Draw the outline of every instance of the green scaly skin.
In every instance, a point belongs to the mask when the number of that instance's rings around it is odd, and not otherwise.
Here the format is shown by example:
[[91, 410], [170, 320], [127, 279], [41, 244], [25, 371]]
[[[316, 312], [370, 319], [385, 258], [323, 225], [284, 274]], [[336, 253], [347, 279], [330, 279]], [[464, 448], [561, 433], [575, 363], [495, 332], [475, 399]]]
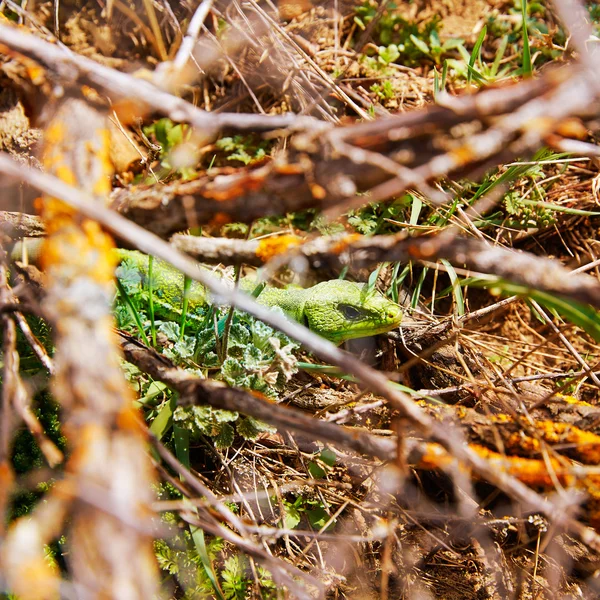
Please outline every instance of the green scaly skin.
[[[265, 287], [257, 297], [258, 303], [270, 307], [279, 307], [291, 318], [305, 325], [314, 332], [338, 345], [349, 339], [372, 336], [392, 330], [399, 325], [402, 317], [401, 308], [376, 290], [369, 290], [367, 284], [338, 280], [330, 280], [305, 289], [293, 287], [283, 288]], [[156, 259], [153, 264], [153, 298], [156, 315], [168, 320], [180, 320], [184, 293], [184, 275], [164, 262]], [[150, 258], [141, 252], [118, 249], [119, 259], [134, 267], [147, 279]], [[206, 289], [197, 282], [191, 282], [188, 293], [188, 311], [192, 314], [195, 309], [210, 303]], [[255, 282], [243, 280], [241, 286], [244, 291], [251, 292], [257, 286]], [[30, 262], [36, 261], [36, 247], [27, 245]], [[23, 250], [17, 245], [12, 253], [13, 258], [19, 259]]]

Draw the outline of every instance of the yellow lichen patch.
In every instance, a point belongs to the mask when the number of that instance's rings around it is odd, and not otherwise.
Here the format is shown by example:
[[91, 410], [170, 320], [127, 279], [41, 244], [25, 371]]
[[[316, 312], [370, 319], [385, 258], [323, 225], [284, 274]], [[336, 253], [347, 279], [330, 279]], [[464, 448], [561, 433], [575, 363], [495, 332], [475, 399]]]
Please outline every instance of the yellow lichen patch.
[[80, 472], [85, 471], [87, 465], [91, 463], [99, 457], [108, 452], [107, 441], [107, 432], [104, 424], [99, 418], [97, 422], [93, 423], [89, 422], [82, 426], [72, 430], [70, 425], [66, 427], [65, 432], [69, 439], [77, 439], [77, 444], [70, 458], [66, 469], [71, 472]]
[[592, 407], [593, 405], [587, 402], [580, 400], [573, 396], [569, 395], [560, 394], [556, 394], [556, 397], [559, 398], [565, 402], [572, 405], [576, 405], [588, 407]]
[[[63, 216], [50, 221], [53, 235], [46, 239], [40, 254], [40, 262], [43, 270], [49, 270], [56, 266], [69, 264], [72, 270], [79, 271], [100, 285], [112, 285], [117, 259], [113, 251], [114, 243], [111, 237], [103, 231], [97, 223], [87, 220], [82, 223], [80, 228], [70, 223], [67, 218]], [[56, 227], [60, 222], [61, 228]]]
[[274, 237], [266, 238], [259, 241], [255, 254], [259, 258], [264, 262], [268, 261], [272, 258], [285, 252], [291, 247], [295, 247], [301, 244], [302, 240], [296, 236], [292, 235], [282, 235]]
[[553, 118], [540, 116], [533, 118], [527, 120], [523, 127], [523, 130], [528, 131], [532, 131], [537, 133], [541, 135], [545, 135], [551, 133], [555, 128], [556, 121]]
[[314, 199], [321, 200], [325, 199], [327, 192], [322, 186], [315, 183], [311, 183], [310, 186], [311, 193]]
[[62, 181], [70, 185], [76, 186], [77, 181], [76, 175], [73, 170], [68, 166], [64, 164], [57, 164], [54, 169], [55, 175]]
[[555, 131], [560, 135], [566, 137], [582, 139], [586, 138], [588, 134], [588, 128], [584, 125], [580, 119], [574, 118], [568, 118], [559, 123]]
[[25, 61], [26, 71], [29, 78], [34, 85], [40, 85], [44, 82], [45, 78], [45, 70], [38, 64], [32, 61], [29, 60]]
[[513, 421], [513, 419], [511, 416], [504, 413], [500, 413], [496, 415], [493, 415], [491, 418], [492, 422], [500, 424], [501, 423], [508, 423]]
[[43, 556], [37, 556], [26, 560], [21, 560], [15, 564], [9, 575], [9, 583], [11, 591], [21, 600], [53, 600], [59, 598], [59, 584], [60, 580], [55, 570], [50, 565], [47, 559]]
[[44, 133], [44, 138], [47, 145], [51, 147], [56, 146], [62, 143], [65, 138], [65, 126], [59, 121], [54, 121], [49, 124]]
[[36, 208], [42, 217], [46, 222], [46, 228], [48, 235], [54, 233], [62, 228], [71, 224], [76, 211], [65, 203], [58, 199], [50, 197], [47, 197], [36, 200]]
[[[101, 172], [97, 180], [93, 183], [92, 190], [93, 194], [100, 196], [108, 196], [112, 188], [111, 183], [111, 178], [114, 171], [112, 162], [110, 158], [110, 133], [107, 127], [96, 131], [96, 134], [100, 140], [100, 148], [95, 151], [95, 156], [101, 168]], [[90, 147], [90, 153], [93, 154], [95, 149]]]
[[578, 459], [587, 464], [600, 464], [600, 436], [591, 432], [587, 432], [577, 427], [567, 423], [557, 423], [550, 421], [536, 422], [536, 426], [543, 436], [544, 440], [550, 443], [572, 444], [574, 447], [571, 451], [576, 453]]
[[506, 450], [516, 451], [520, 451], [527, 454], [539, 454], [541, 447], [540, 441], [533, 437], [526, 435], [522, 432], [512, 433], [504, 442]]

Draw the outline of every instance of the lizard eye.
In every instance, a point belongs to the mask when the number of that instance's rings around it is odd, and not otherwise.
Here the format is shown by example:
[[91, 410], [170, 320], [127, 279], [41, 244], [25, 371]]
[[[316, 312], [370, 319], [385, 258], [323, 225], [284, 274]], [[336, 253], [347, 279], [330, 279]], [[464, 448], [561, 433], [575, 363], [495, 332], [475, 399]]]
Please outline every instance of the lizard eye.
[[357, 308], [353, 306], [345, 304], [338, 304], [338, 310], [343, 314], [346, 319], [354, 321], [360, 319], [364, 317], [364, 312]]

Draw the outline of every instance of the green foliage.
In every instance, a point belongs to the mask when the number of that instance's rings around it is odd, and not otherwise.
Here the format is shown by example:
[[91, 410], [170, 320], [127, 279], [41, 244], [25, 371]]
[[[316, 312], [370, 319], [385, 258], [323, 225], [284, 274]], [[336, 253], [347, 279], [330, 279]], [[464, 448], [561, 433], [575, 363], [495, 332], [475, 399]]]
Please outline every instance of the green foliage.
[[323, 478], [327, 473], [326, 469], [329, 467], [333, 467], [337, 459], [336, 454], [332, 451], [326, 448], [320, 454], [317, 461], [311, 461], [308, 465], [308, 469], [311, 476], [315, 479]]
[[[251, 391], [276, 401], [285, 384], [297, 370], [294, 352], [299, 347], [282, 333], [244, 313], [235, 310], [228, 322], [229, 308], [206, 305], [198, 309], [192, 316], [186, 334], [182, 335], [179, 323], [174, 321], [156, 321], [157, 333], [163, 340], [160, 351], [175, 363], [204, 378], [211, 370], [214, 377], [224, 381], [231, 386]], [[157, 410], [148, 415], [152, 420], [161, 418], [155, 434], [163, 436], [174, 422], [189, 433], [193, 439], [202, 435], [209, 436], [219, 448], [229, 447], [233, 443], [236, 433], [246, 439], [256, 439], [262, 432], [274, 432], [273, 428], [255, 419], [205, 406], [171, 408], [165, 403]], [[146, 337], [152, 325], [145, 314], [149, 298], [139, 273], [125, 261], [117, 271], [123, 293], [116, 298], [115, 313], [119, 327]], [[143, 379], [142, 373], [131, 372], [131, 380], [137, 383], [143, 396], [148, 394], [151, 382]], [[160, 298], [155, 298], [156, 305]]]
[[[17, 475], [23, 475], [44, 467], [46, 463], [42, 453], [34, 438], [27, 428], [22, 427], [15, 436], [12, 449], [12, 464]], [[47, 391], [36, 395], [32, 408], [35, 415], [38, 419], [49, 439], [54, 442], [59, 449], [64, 452], [66, 445], [66, 440], [61, 431], [58, 405]], [[9, 519], [17, 518], [31, 512], [38, 500], [52, 485], [52, 481], [38, 483], [33, 491], [25, 491], [17, 493], [13, 498]]]
[[216, 148], [224, 153], [227, 161], [238, 161], [246, 165], [259, 161], [265, 158], [272, 144], [272, 142], [260, 138], [254, 135], [236, 135], [232, 137], [225, 137], [218, 140], [215, 144]]
[[[191, 144], [192, 130], [188, 124], [175, 124], [170, 118], [162, 118], [148, 126], [144, 127], [144, 133], [148, 138], [153, 139], [160, 147], [159, 155], [160, 169], [157, 175], [161, 180], [176, 174], [183, 179], [192, 179], [197, 176], [194, 163], [198, 161], [195, 151]], [[188, 156], [184, 162], [188, 163], [183, 166], [178, 165], [181, 161], [175, 154], [178, 148], [186, 148]], [[149, 182], [155, 182], [152, 177]]]
[[400, 221], [405, 222], [408, 217], [408, 209], [412, 202], [412, 195], [407, 194], [401, 198], [388, 203], [368, 204], [358, 210], [349, 212], [347, 220], [349, 224], [355, 228], [358, 232], [364, 235], [379, 235], [389, 233], [396, 233], [398, 229], [397, 223]]
[[[211, 581], [192, 539], [192, 535], [189, 530], [174, 528], [178, 521], [173, 513], [166, 513], [163, 517], [164, 521], [173, 527], [173, 534], [168, 541], [163, 539], [154, 541], [154, 548], [159, 566], [170, 581], [176, 585], [182, 595], [176, 595], [188, 600], [201, 598], [208, 599], [223, 597], [229, 600], [241, 600], [247, 597], [254, 584], [254, 580], [247, 558], [236, 551], [220, 538], [212, 538], [205, 544], [206, 558], [209, 562], [211, 572], [216, 578], [215, 583]], [[262, 599], [269, 600], [276, 598], [276, 587], [269, 573], [263, 568], [257, 567], [257, 581]], [[214, 588], [218, 585], [218, 592]]]
[[[285, 529], [296, 529], [305, 519], [312, 528], [317, 530], [321, 530], [329, 520], [330, 516], [319, 499], [312, 499], [301, 496], [297, 496], [294, 501], [283, 500], [284, 513], [282, 517], [282, 524]], [[331, 530], [335, 524], [335, 520], [328, 526], [327, 530]]]
[[370, 90], [377, 95], [380, 100], [389, 100], [393, 98], [395, 94], [391, 81], [385, 80], [381, 85], [377, 83], [373, 84], [370, 88]]
[[[366, 64], [372, 68], [377, 69], [385, 68], [389, 64], [397, 62], [407, 66], [419, 64], [423, 59], [430, 60], [439, 65], [445, 56], [455, 56], [458, 49], [463, 46], [463, 39], [448, 39], [442, 43], [439, 35], [440, 19], [436, 17], [426, 23], [419, 23], [408, 21], [399, 15], [396, 3], [388, 1], [374, 29], [373, 37], [377, 45], [377, 57], [365, 57]], [[378, 4], [369, 0], [365, 0], [361, 5], [356, 7], [354, 21], [358, 25], [359, 33], [365, 29], [378, 13]]]
[[504, 205], [507, 215], [511, 216], [511, 227], [527, 228], [531, 227], [542, 228], [548, 227], [556, 222], [553, 212], [542, 204], [535, 206], [524, 201], [521, 192], [514, 190], [507, 193], [504, 198]]

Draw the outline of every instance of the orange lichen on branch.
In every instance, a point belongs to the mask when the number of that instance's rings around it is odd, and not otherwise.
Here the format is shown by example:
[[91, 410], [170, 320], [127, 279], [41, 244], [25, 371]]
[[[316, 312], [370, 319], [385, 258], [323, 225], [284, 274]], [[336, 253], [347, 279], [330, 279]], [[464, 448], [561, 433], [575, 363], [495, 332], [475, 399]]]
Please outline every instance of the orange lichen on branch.
[[250, 192], [260, 190], [264, 185], [267, 178], [271, 171], [270, 166], [266, 166], [253, 170], [249, 170], [241, 174], [237, 177], [224, 183], [222, 188], [218, 179], [217, 179], [203, 191], [203, 196], [220, 202], [230, 200], [249, 193]]
[[349, 246], [363, 238], [361, 234], [356, 233], [352, 233], [344, 236], [335, 242], [330, 251], [335, 255], [339, 255], [346, 250]]
[[555, 129], [556, 133], [563, 137], [575, 138], [585, 140], [589, 133], [588, 129], [579, 118], [568, 118], [560, 122]]
[[553, 471], [552, 475], [549, 471], [546, 461], [539, 459], [532, 459], [513, 456], [507, 456], [491, 450], [483, 446], [471, 444], [470, 448], [475, 451], [478, 455], [485, 459], [494, 467], [513, 476], [530, 487], [537, 487], [548, 488], [553, 487], [554, 483], [553, 475], [562, 485], [572, 486], [575, 482], [575, 478], [570, 471], [563, 466], [560, 462], [555, 459], [549, 459], [549, 464]]
[[294, 235], [282, 235], [262, 239], [258, 242], [258, 246], [255, 253], [257, 257], [266, 263], [275, 256], [282, 254], [290, 249], [290, 248], [299, 246], [302, 242], [301, 238]]
[[585, 464], [595, 465], [600, 464], [600, 436], [594, 433], [585, 431], [571, 424], [547, 420], [543, 421], [535, 421], [534, 426], [538, 437], [529, 436], [523, 431], [515, 432], [505, 438], [504, 443], [507, 450], [516, 451], [523, 451], [529, 453], [536, 453], [541, 451], [541, 441], [551, 444], [567, 445], [570, 454]]
[[467, 143], [460, 146], [454, 149], [450, 153], [451, 157], [453, 158], [457, 166], [461, 166], [466, 165], [472, 163], [476, 155], [471, 145]]
[[[8, 506], [10, 497], [12, 493], [15, 477], [10, 462], [7, 460], [3, 460], [0, 464], [0, 509], [2, 516], [7, 514], [6, 510]], [[0, 535], [4, 534], [5, 526], [5, 521], [3, 518], [0, 523]]]
[[[511, 475], [529, 486], [547, 489], [554, 487], [553, 475], [562, 485], [571, 486], [575, 484], [576, 479], [572, 472], [558, 461], [551, 458], [549, 464], [553, 470], [553, 474], [549, 473], [545, 460], [503, 455], [478, 444], [469, 444], [469, 448], [488, 461], [493, 468]], [[425, 451], [419, 458], [418, 462], [412, 466], [418, 469], [429, 470], [447, 468], [453, 459], [441, 445], [430, 443], [425, 446]]]
[[213, 217], [209, 223], [209, 226], [220, 227], [229, 223], [232, 222], [231, 216], [226, 213], [222, 212], [216, 212]]

